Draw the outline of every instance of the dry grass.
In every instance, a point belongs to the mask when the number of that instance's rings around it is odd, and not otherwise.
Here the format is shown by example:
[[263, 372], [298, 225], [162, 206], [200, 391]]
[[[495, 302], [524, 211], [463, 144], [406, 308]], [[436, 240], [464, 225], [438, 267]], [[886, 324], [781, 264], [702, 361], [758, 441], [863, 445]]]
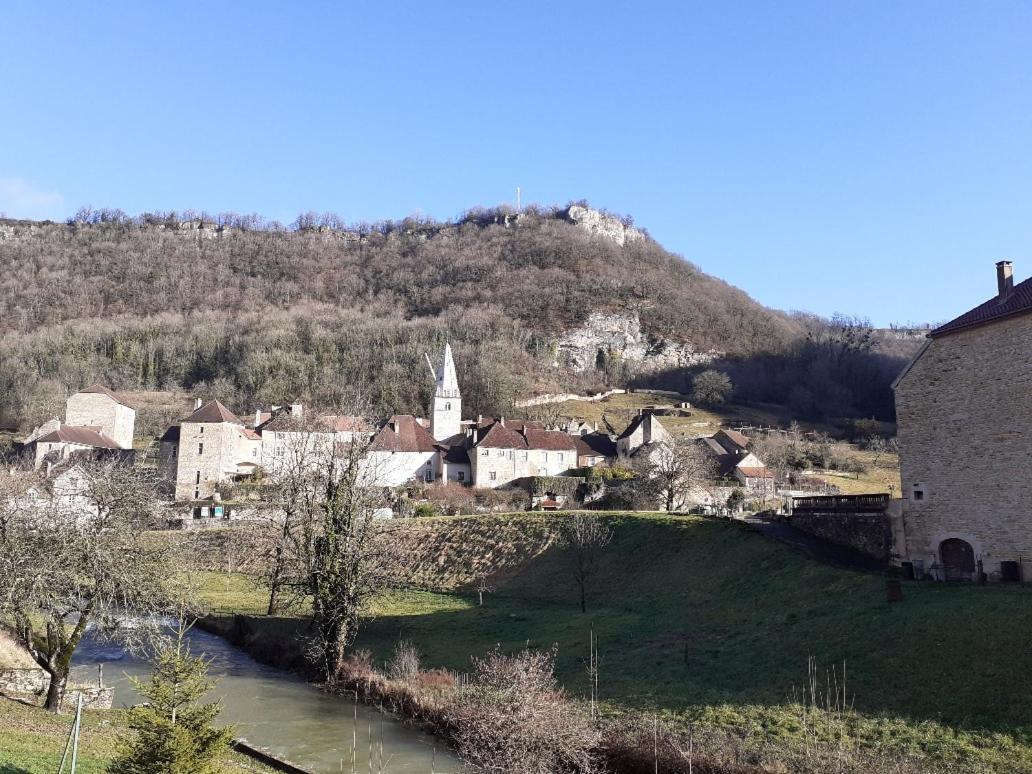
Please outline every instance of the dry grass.
[[7, 633], [0, 629], [0, 669], [22, 669], [33, 668], [37, 665], [27, 651], [15, 642]]
[[836, 471], [819, 471], [817, 475], [836, 486], [845, 494], [891, 493], [898, 497], [901, 492], [900, 463], [898, 455], [886, 452], [878, 454], [868, 451], [854, 451], [855, 455], [866, 465], [867, 469], [858, 479], [855, 475]]

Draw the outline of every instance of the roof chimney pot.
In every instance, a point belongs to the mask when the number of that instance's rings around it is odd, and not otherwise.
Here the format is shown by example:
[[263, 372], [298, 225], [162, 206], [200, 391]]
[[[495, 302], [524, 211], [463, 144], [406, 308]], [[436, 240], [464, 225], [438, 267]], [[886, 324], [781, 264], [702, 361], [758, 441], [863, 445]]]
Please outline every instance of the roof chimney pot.
[[1013, 269], [1011, 261], [1004, 260], [996, 263], [998, 284], [998, 295], [1002, 299], [1009, 295], [1013, 288]]
[[199, 397], [194, 398], [194, 410], [200, 409], [203, 404], [203, 400]]

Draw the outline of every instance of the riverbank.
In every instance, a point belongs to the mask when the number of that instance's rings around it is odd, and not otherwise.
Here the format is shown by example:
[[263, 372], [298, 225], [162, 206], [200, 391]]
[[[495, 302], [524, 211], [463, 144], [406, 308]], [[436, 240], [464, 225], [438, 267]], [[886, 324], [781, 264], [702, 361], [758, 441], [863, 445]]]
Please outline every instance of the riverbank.
[[[517, 558], [483, 583], [490, 588], [481, 607], [475, 588], [453, 580], [478, 576], [469, 566], [443, 568], [444, 583], [435, 591], [432, 564], [419, 562], [419, 578], [428, 588], [392, 593], [377, 601], [355, 647], [370, 651], [372, 663], [383, 664], [400, 638], [416, 643], [425, 667], [468, 672], [471, 656], [482, 656], [497, 644], [506, 652], [558, 645], [557, 676], [573, 697], [587, 696], [588, 639], [594, 631], [600, 655], [599, 693], [603, 714], [610, 719], [644, 713], [681, 730], [690, 726], [727, 730], [761, 744], [788, 750], [807, 743], [807, 728], [797, 700], [809, 679], [808, 662], [815, 658], [819, 693], [844, 671], [848, 713], [839, 713], [845, 725], [825, 724], [867, 751], [922, 760], [930, 770], [1032, 771], [1032, 708], [1028, 704], [1032, 659], [1024, 634], [1032, 627], [1032, 588], [1015, 586], [987, 587], [905, 583], [903, 603], [887, 604], [882, 578], [820, 566], [725, 521], [638, 515], [609, 517], [615, 533], [583, 615], [579, 610], [565, 555], [553, 542], [540, 540], [541, 516], [419, 520], [421, 534], [439, 532], [437, 545], [464, 558], [478, 544]], [[305, 622], [300, 614], [274, 618], [248, 617], [243, 645], [282, 664], [303, 662], [302, 648], [295, 644]], [[241, 576], [212, 576], [222, 604], [231, 596], [251, 600], [241, 608], [258, 611], [263, 596]], [[512, 538], [525, 518], [536, 550], [524, 551]], [[504, 523], [505, 544], [497, 547], [489, 538], [493, 522]], [[477, 568], [491, 565], [482, 555]]]
[[[52, 714], [43, 709], [0, 696], [0, 771], [21, 774], [52, 774], [57, 771], [73, 720], [73, 716]], [[126, 714], [124, 710], [88, 710], [83, 713], [80, 736], [77, 771], [81, 774], [102, 774], [116, 755], [119, 738], [131, 732], [126, 725]], [[263, 765], [230, 749], [225, 756], [224, 767], [226, 774], [253, 772], [257, 774], [275, 774], [276, 770]]]

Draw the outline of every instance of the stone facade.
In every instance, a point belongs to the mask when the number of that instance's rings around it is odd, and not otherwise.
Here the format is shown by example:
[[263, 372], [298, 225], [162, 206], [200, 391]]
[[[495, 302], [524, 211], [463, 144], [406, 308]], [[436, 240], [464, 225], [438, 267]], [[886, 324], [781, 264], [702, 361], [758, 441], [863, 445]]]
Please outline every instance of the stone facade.
[[494, 488], [516, 480], [533, 476], [558, 476], [567, 472], [577, 464], [577, 451], [571, 440], [571, 447], [565, 450], [514, 448], [495, 448], [487, 447], [470, 449], [471, 473], [473, 485], [477, 487]]
[[794, 513], [787, 519], [790, 524], [798, 529], [836, 544], [853, 548], [869, 556], [885, 562], [889, 562], [892, 545], [892, 534], [888, 515], [884, 512], [801, 512]]
[[[261, 437], [245, 429], [240, 421], [230, 414], [222, 421], [192, 421], [189, 417], [181, 423], [179, 432], [175, 495], [178, 500], [206, 499], [212, 497], [219, 483], [230, 480], [235, 476], [254, 472], [261, 463]], [[193, 415], [205, 419], [210, 417], [199, 413], [209, 407], [205, 406]]]
[[992, 579], [1000, 577], [1003, 562], [1018, 562], [1024, 579], [1032, 575], [1032, 314], [1021, 314], [933, 337], [895, 384], [901, 465], [905, 559], [915, 563], [915, 570], [943, 577], [943, 548], [967, 550], [957, 540], [969, 545], [975, 564]]
[[74, 394], [67, 399], [65, 424], [72, 426], [95, 427], [116, 442], [121, 449], [132, 449], [135, 421], [135, 410], [118, 401], [105, 392], [95, 391], [85, 391]]

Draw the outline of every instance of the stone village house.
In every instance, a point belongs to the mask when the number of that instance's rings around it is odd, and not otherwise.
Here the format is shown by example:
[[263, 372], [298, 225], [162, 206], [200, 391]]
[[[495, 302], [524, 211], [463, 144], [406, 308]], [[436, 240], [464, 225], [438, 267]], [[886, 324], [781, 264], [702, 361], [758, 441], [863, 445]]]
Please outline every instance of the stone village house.
[[929, 333], [927, 343], [894, 382], [902, 479], [902, 518], [896, 526], [896, 552], [920, 577], [927, 573], [944, 580], [972, 580], [982, 573], [992, 580], [1022, 580], [1032, 569], [1032, 278], [1015, 285], [1010, 261], [997, 263], [997, 295]]

